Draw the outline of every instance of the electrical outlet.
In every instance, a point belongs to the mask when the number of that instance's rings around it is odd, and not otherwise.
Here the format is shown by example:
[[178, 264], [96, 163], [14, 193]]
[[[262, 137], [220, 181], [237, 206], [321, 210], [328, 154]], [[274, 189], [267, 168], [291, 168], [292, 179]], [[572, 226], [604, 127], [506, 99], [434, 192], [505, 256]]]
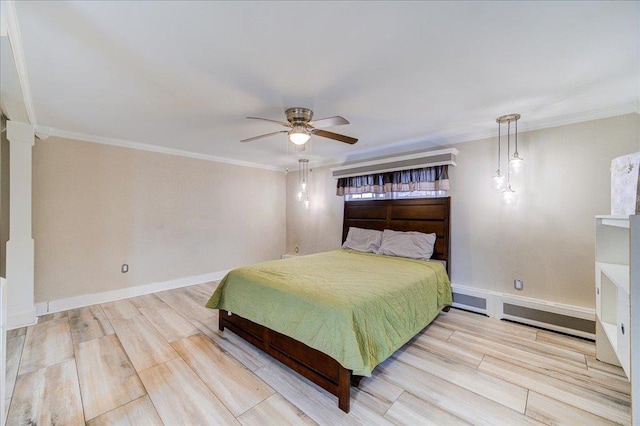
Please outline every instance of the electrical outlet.
[[524, 287], [523, 281], [518, 279], [515, 279], [514, 282], [514, 288], [517, 290], [523, 290], [523, 285]]
[[129, 268], [128, 264], [123, 264], [121, 268], [121, 272], [123, 273], [127, 273], [129, 269]]

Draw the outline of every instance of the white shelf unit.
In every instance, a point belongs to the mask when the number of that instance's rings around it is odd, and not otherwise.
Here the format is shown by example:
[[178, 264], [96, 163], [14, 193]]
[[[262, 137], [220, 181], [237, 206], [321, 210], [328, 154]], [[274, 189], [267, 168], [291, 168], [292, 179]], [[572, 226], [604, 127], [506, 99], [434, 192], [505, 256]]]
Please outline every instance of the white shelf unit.
[[596, 294], [596, 335], [597, 357], [601, 361], [622, 366], [626, 374], [630, 378], [630, 335], [630, 251], [630, 222], [628, 217], [614, 216], [596, 216], [596, 253], [595, 272]]

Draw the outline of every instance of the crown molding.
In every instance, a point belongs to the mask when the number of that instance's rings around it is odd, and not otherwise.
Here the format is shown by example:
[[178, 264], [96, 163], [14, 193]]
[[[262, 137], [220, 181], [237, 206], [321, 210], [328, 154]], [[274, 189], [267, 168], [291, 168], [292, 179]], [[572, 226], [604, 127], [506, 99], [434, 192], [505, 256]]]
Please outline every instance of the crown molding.
[[[313, 163], [313, 167], [333, 167], [345, 165], [349, 162], [364, 162], [380, 156], [397, 156], [403, 154], [397, 150], [405, 146], [412, 152], [419, 148], [418, 144], [423, 146], [423, 152], [441, 146], [446, 146], [496, 137], [495, 128], [485, 129], [472, 132], [460, 132], [456, 133], [455, 129], [440, 132], [437, 138], [431, 139], [412, 139], [354, 151], [347, 156], [335, 157]], [[632, 113], [640, 114], [640, 101], [630, 103], [615, 105], [597, 109], [545, 119], [525, 122], [519, 123], [518, 134], [538, 130], [580, 123], [600, 119], [624, 115]]]
[[640, 101], [636, 101], [625, 104], [613, 105], [597, 109], [582, 112], [574, 114], [569, 114], [542, 120], [531, 121], [519, 126], [518, 133], [556, 127], [590, 121], [600, 119], [624, 115], [632, 113], [640, 113]]
[[[495, 137], [495, 128], [471, 132], [457, 133], [453, 130], [442, 132], [438, 135], [437, 140], [412, 139], [364, 149], [352, 152], [347, 156], [334, 157], [323, 159], [311, 159], [310, 167], [314, 168], [343, 166], [348, 162], [361, 162], [374, 160], [378, 157], [395, 156], [404, 155], [396, 150], [406, 147], [411, 151], [425, 151], [439, 148], [444, 145], [450, 145]], [[43, 136], [47, 134], [48, 128], [48, 135], [70, 139], [97, 143], [165, 154], [267, 170], [283, 172], [293, 167], [298, 162], [279, 167], [203, 154], [177, 149], [119, 139], [105, 137], [64, 130], [51, 127], [37, 126], [37, 132]], [[570, 114], [547, 119], [525, 122], [519, 125], [519, 134], [531, 131], [544, 129], [633, 113], [640, 114], [640, 102], [634, 102], [574, 114]]]
[[177, 149], [142, 143], [119, 139], [98, 136], [49, 127], [49, 136], [52, 136], [69, 139], [96, 143], [139, 150], [165, 154], [208, 161], [267, 170], [273, 171], [284, 172], [283, 168], [227, 158], [203, 154]]
[[37, 126], [36, 114], [31, 92], [25, 57], [20, 29], [14, 0], [2, 0], [2, 10], [6, 26], [3, 30], [6, 30], [13, 56], [21, 88], [24, 105], [31, 125]]

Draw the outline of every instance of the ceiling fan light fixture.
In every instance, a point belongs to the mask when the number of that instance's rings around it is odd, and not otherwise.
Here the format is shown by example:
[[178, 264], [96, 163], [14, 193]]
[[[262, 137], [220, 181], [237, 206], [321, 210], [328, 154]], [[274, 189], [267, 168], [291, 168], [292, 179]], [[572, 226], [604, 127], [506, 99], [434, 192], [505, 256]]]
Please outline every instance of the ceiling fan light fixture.
[[305, 127], [300, 125], [296, 125], [288, 133], [289, 140], [296, 145], [303, 145], [310, 140], [310, 134]]

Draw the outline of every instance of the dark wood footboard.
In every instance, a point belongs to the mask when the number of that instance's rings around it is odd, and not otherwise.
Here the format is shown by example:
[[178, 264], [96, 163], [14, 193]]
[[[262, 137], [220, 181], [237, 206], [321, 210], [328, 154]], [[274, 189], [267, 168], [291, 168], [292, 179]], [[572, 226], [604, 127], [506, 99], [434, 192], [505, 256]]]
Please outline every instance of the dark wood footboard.
[[350, 409], [350, 385], [358, 386], [362, 376], [352, 376], [352, 372], [341, 365], [333, 358], [296, 340], [258, 324], [224, 310], [219, 310], [219, 330], [222, 331], [227, 328], [247, 341], [329, 392], [338, 397], [338, 405], [341, 410], [348, 413]]

